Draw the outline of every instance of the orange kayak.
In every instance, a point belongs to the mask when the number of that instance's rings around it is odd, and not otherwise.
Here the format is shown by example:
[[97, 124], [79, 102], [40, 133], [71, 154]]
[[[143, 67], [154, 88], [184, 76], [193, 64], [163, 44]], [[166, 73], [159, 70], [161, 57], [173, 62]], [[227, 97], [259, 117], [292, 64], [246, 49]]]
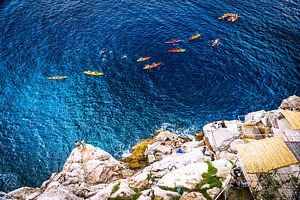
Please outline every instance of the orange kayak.
[[187, 51], [184, 49], [171, 49], [173, 50], [168, 50], [168, 52], [173, 53], [181, 53]]
[[225, 13], [225, 14], [217, 19], [222, 20], [224, 20], [229, 17], [228, 21], [231, 22], [235, 22], [240, 16], [236, 14], [232, 13]]
[[219, 42], [220, 40], [219, 36], [212, 44], [212, 46], [216, 46]]
[[197, 33], [197, 34], [189, 38], [189, 41], [194, 40], [200, 37], [202, 35], [200, 34]]
[[145, 65], [145, 67], [143, 69], [145, 70], [155, 68], [161, 65], [161, 64], [159, 61], [158, 63], [154, 63], [151, 65]]
[[152, 58], [150, 57], [143, 57], [145, 58], [142, 57], [138, 59], [137, 62], [144, 62], [142, 61], [150, 60]]

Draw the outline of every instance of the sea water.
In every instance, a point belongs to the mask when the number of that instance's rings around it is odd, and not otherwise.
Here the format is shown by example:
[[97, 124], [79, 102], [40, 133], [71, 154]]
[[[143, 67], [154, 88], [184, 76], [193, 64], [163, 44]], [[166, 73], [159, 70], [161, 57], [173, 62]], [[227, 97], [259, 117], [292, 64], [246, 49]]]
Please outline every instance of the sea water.
[[[83, 139], [87, 142], [103, 149], [115, 156], [119, 157], [138, 141], [152, 135], [156, 129], [163, 128], [181, 134], [192, 134], [208, 122], [224, 119], [231, 120], [252, 111], [276, 109], [283, 98], [293, 95], [299, 95], [300, 75], [299, 61], [300, 49], [300, 12], [299, 3], [295, 0], [250, 0], [246, 1], [230, 0], [188, 0], [176, 1], [154, 0], [64, 0], [29, 0], [25, 1], [13, 0], [2, 0], [0, 4], [0, 109], [0, 191], [10, 191], [22, 186], [38, 186], [53, 173], [61, 170], [65, 160], [74, 147], [74, 141]], [[235, 13], [241, 16], [235, 23], [219, 20], [218, 17], [229, 12]], [[162, 61], [162, 66], [147, 71], [143, 70], [144, 65]], [[83, 74], [84, 70], [101, 71], [105, 76], [96, 77]], [[187, 52], [179, 54], [170, 54], [167, 49], [184, 48]], [[70, 77], [66, 80], [50, 81], [46, 78], [59, 75]], [[171, 39], [179, 39], [184, 41], [175, 45], [164, 44]], [[152, 60], [142, 63], [136, 62], [137, 58], [151, 56]], [[199, 32], [202, 36], [192, 42], [187, 39]], [[219, 45], [212, 47], [212, 43], [217, 37], [221, 38]]]

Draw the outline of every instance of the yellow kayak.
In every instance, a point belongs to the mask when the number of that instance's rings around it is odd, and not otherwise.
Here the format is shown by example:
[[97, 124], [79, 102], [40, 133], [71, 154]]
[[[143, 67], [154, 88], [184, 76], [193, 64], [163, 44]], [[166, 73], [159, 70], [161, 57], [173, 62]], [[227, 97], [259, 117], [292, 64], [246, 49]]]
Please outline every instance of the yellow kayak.
[[84, 74], [96, 76], [100, 76], [104, 75], [104, 73], [95, 71], [84, 71]]
[[61, 80], [66, 79], [69, 77], [67, 76], [56, 76], [52, 77], [48, 77], [47, 79], [50, 80]]

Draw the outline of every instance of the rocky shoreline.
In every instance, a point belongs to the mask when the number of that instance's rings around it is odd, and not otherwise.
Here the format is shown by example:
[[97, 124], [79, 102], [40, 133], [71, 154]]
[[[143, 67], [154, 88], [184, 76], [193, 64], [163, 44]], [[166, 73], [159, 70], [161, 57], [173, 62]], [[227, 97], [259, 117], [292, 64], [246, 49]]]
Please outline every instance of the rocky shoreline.
[[[53, 173], [49, 179], [43, 183], [41, 187], [35, 188], [23, 187], [8, 193], [0, 193], [0, 199], [7, 200], [13, 199], [40, 200], [65, 200], [69, 199], [76, 200], [81, 200], [85, 199], [94, 200], [115, 200], [119, 199], [136, 200], [173, 200], [177, 199], [184, 200], [197, 200], [214, 199], [220, 195], [229, 183], [232, 170], [241, 166], [237, 160], [237, 146], [255, 140], [251, 135], [242, 130], [239, 120], [213, 122], [203, 127], [203, 133], [199, 133], [193, 138], [177, 135], [165, 130], [158, 130], [153, 138], [143, 140], [132, 149], [132, 154], [126, 158], [117, 160], [108, 153], [94, 146], [87, 144], [85, 148], [74, 148], [66, 161], [62, 170], [60, 173]], [[265, 135], [266, 138], [270, 132], [270, 123], [276, 123], [271, 120], [275, 117], [280, 117], [280, 110], [267, 111], [261, 111], [250, 113], [245, 116], [244, 122], [248, 124], [256, 124]], [[247, 199], [252, 199], [251, 195], [248, 195]]]

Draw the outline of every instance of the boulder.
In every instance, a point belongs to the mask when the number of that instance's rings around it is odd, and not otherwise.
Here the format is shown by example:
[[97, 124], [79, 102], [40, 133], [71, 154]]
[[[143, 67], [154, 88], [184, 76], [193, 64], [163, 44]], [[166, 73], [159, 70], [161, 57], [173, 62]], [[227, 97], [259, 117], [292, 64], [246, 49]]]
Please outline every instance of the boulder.
[[115, 183], [111, 183], [107, 185], [107, 186], [100, 190], [93, 196], [88, 200], [107, 200], [110, 196], [112, 192], [113, 188], [117, 183], [118, 182], [113, 182]]
[[295, 95], [289, 97], [288, 98], [283, 100], [279, 108], [281, 109], [294, 110], [300, 111], [300, 97]]
[[203, 178], [202, 179], [202, 174], [208, 170], [208, 165], [205, 163], [201, 162], [197, 162], [197, 163], [190, 164], [186, 166], [176, 169], [170, 172], [165, 175], [158, 181], [157, 185], [159, 186], [171, 188], [183, 187], [189, 189], [194, 189], [197, 183], [199, 183]]
[[201, 193], [197, 192], [191, 192], [186, 194], [185, 194], [181, 196], [180, 200], [207, 200]]
[[127, 180], [123, 180], [122, 182], [121, 180], [119, 187], [117, 191], [116, 191], [112, 194], [111, 195], [112, 198], [121, 197], [129, 197], [133, 195], [134, 194], [136, 193], [128, 186], [128, 182]]
[[217, 154], [218, 158], [231, 161], [234, 162], [238, 157], [236, 154], [227, 152], [228, 151], [223, 151]]
[[164, 157], [168, 155], [172, 154], [174, 148], [170, 145], [172, 144], [167, 145], [165, 142], [154, 142], [154, 143], [148, 146], [145, 152], [145, 154], [148, 158], [148, 161], [150, 164], [156, 161], [158, 161], [162, 159]]
[[204, 142], [202, 141], [193, 141], [189, 142], [182, 144], [182, 150], [183, 148], [185, 152], [190, 152], [194, 150], [192, 149], [199, 148], [204, 145]]
[[203, 128], [205, 136], [206, 139], [207, 137], [208, 146], [212, 148], [213, 151], [222, 151], [228, 149], [231, 142], [241, 136], [241, 134], [238, 128], [238, 123], [240, 123], [236, 120], [231, 120], [233, 121], [225, 121], [227, 128], [216, 128], [215, 123], [211, 123], [204, 126]]
[[7, 199], [33, 199], [40, 195], [42, 191], [40, 188], [39, 188], [22, 187], [18, 189], [8, 193], [6, 196], [7, 197], [9, 198]]
[[176, 197], [180, 196], [177, 192], [173, 192], [168, 190], [164, 190], [156, 186], [152, 187], [152, 190], [154, 195], [154, 199], [158, 199], [167, 200], [171, 199], [172, 197]]
[[60, 187], [55, 190], [51, 190], [43, 192], [37, 199], [38, 200], [70, 200], [68, 199], [77, 200], [83, 200], [83, 198], [80, 198], [75, 195], [66, 187]]
[[218, 195], [221, 190], [220, 188], [214, 187], [215, 188], [208, 189], [207, 192], [208, 196], [212, 199], [213, 199]]
[[162, 142], [166, 141], [167, 137], [168, 138], [171, 140], [176, 140], [180, 137], [176, 134], [172, 133], [169, 131], [163, 131], [159, 132], [154, 138], [154, 141], [158, 142]]
[[149, 179], [152, 179], [151, 174], [151, 173], [144, 171], [140, 172], [139, 172], [133, 176], [134, 177], [129, 178], [129, 183], [130, 187], [135, 188], [137, 188], [143, 190], [149, 187], [150, 183], [148, 182], [152, 180]]
[[[208, 171], [208, 164], [203, 162], [199, 162], [191, 164], [179, 168], [170, 172], [165, 175], [158, 181], [157, 185], [159, 186], [171, 188], [183, 187], [189, 189], [195, 189], [196, 185], [203, 179], [202, 174]], [[232, 165], [229, 161], [225, 160], [217, 160], [212, 162], [213, 166], [218, 169], [217, 170], [217, 176], [219, 176], [223, 179], [225, 179], [232, 166]]]
[[145, 168], [144, 168], [143, 172], [150, 173], [150, 172], [153, 174], [154, 178], [160, 178], [166, 174], [167, 173], [171, 171], [189, 164], [193, 163], [206, 161], [211, 159], [210, 157], [203, 155], [200, 149], [201, 148], [194, 148], [194, 149], [187, 153], [179, 154], [173, 154], [168, 156], [164, 158], [160, 161], [158, 161]]
[[150, 164], [154, 162], [158, 161], [171, 154], [176, 150], [174, 149], [181, 147], [182, 144], [191, 140], [190, 138], [186, 137], [179, 136], [175, 134], [168, 131], [164, 131], [160, 130], [154, 138], [154, 142], [148, 146], [145, 152], [145, 156], [147, 156], [149, 165]]
[[261, 118], [263, 118], [264, 117], [266, 112], [263, 110], [259, 111], [258, 111], [250, 113], [245, 116], [245, 122], [243, 123], [248, 124], [256, 124], [260, 122], [261, 122]]
[[241, 144], [244, 144], [244, 141], [241, 139], [237, 139], [233, 141], [230, 143], [230, 151], [234, 153], [237, 153], [237, 148], [236, 147]]
[[85, 149], [82, 150], [74, 149], [64, 165], [63, 172], [60, 174], [64, 176], [64, 181], [68, 184], [75, 184], [79, 182], [85, 182], [91, 185], [103, 183], [109, 183], [113, 181], [129, 177], [132, 173], [131, 171], [121, 164], [116, 160], [108, 153], [100, 149], [87, 144]]

